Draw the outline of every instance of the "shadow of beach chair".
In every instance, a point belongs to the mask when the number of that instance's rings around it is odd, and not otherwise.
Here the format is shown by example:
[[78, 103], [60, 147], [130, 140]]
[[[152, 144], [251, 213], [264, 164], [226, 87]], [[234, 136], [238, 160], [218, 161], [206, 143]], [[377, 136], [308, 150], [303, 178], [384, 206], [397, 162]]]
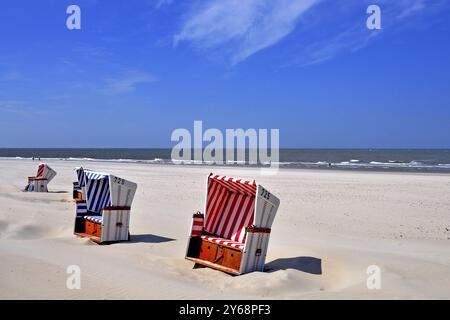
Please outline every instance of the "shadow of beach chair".
[[238, 275], [255, 271], [264, 271], [265, 261], [272, 224], [280, 203], [279, 199], [253, 180], [251, 181], [210, 174], [207, 179], [207, 188], [205, 206], [205, 214], [201, 213], [194, 214], [191, 227], [191, 231], [187, 249], [186, 258], [200, 265], [220, 270], [233, 275]]
[[129, 226], [130, 218], [131, 206], [137, 187], [136, 183], [108, 174], [84, 170], [85, 188], [85, 200], [76, 200], [76, 214], [74, 232], [77, 236], [89, 238], [95, 242], [100, 244], [130, 240]]
[[28, 183], [26, 187], [25, 186], [25, 191], [32, 192], [48, 192], [48, 183], [55, 177], [57, 173], [46, 164], [42, 163], [43, 164], [39, 164], [36, 176], [32, 177], [28, 177]]
[[301, 257], [281, 258], [272, 261], [267, 264], [265, 270], [268, 272], [276, 272], [282, 270], [287, 270], [289, 269], [296, 270], [307, 273], [317, 275], [322, 275], [322, 261], [320, 258], [305, 256], [299, 256]]

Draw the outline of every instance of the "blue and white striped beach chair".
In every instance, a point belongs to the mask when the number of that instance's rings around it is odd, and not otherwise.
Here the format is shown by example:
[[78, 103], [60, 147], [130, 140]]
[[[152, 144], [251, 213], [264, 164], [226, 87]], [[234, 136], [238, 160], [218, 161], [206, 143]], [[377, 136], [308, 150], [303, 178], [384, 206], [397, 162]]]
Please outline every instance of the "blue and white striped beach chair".
[[109, 174], [84, 170], [85, 195], [86, 199], [77, 201], [75, 228], [75, 234], [82, 237], [87, 237], [98, 243], [125, 241], [129, 240], [129, 227], [131, 206], [137, 187], [135, 183]]
[[85, 169], [82, 167], [78, 167], [75, 169], [77, 177], [77, 181], [73, 183], [73, 199], [78, 200], [85, 200], [85, 172], [90, 170], [89, 169]]

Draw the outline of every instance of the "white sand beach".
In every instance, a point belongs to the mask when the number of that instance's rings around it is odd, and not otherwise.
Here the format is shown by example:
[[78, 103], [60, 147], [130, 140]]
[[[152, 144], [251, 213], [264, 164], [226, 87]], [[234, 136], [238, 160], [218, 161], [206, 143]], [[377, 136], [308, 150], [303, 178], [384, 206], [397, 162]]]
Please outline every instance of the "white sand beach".
[[[36, 174], [37, 163], [30, 160], [1, 160], [0, 168], [0, 299], [302, 299], [345, 299], [450, 298], [450, 175], [410, 173], [387, 173], [323, 170], [280, 170], [276, 176], [260, 176], [259, 169], [243, 168], [222, 168], [94, 162], [52, 161], [47, 163], [59, 173], [49, 185], [49, 193], [22, 193], [28, 176]], [[203, 209], [206, 177], [210, 171], [220, 174], [255, 179], [281, 199], [281, 205], [273, 226], [266, 264], [267, 272], [257, 272], [235, 277], [210, 269], [193, 269], [193, 263], [184, 259], [192, 213]], [[131, 219], [132, 242], [100, 246], [88, 240], [73, 236], [75, 205], [71, 198], [72, 183], [75, 179], [74, 167], [80, 165], [114, 174], [138, 183]], [[66, 286], [66, 267], [77, 264], [81, 269], [81, 290], [69, 290]], [[381, 290], [369, 290], [366, 285], [367, 267], [375, 264], [381, 268]]]

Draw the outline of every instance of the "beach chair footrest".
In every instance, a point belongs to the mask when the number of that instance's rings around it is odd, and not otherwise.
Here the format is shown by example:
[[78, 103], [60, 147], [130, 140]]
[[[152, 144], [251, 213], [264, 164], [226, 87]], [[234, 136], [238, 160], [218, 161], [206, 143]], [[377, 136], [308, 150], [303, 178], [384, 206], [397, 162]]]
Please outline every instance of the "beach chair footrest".
[[79, 236], [77, 237], [88, 238], [91, 240], [96, 243], [101, 244], [102, 242], [100, 237], [91, 235], [91, 234], [75, 232], [74, 235]]
[[227, 267], [219, 264], [213, 263], [212, 262], [196, 258], [187, 257], [186, 259], [195, 262], [195, 268], [199, 268], [199, 265], [206, 267], [208, 267], [214, 269], [233, 275], [238, 275], [242, 274], [239, 271], [239, 270]]
[[225, 246], [215, 242], [197, 237], [192, 237], [190, 243], [187, 259], [191, 260], [199, 264], [216, 269], [232, 274], [240, 274], [240, 267], [242, 259], [242, 250], [235, 248]]

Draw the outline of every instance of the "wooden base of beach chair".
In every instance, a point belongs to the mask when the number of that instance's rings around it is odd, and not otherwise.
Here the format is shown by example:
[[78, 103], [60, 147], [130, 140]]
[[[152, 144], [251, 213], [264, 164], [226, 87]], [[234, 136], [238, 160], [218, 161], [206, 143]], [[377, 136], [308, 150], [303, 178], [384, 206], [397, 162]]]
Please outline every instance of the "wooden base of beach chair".
[[[83, 233], [75, 232], [74, 235], [78, 237], [85, 238], [87, 238], [96, 243], [100, 245], [107, 245], [121, 242], [125, 242], [123, 240], [121, 241], [104, 241], [102, 242], [100, 237], [92, 235], [92, 234]], [[131, 236], [132, 235], [128, 234], [128, 240], [126, 241], [131, 241]]]
[[[241, 275], [241, 273], [240, 272], [234, 269], [226, 267], [207, 261], [188, 257], [187, 260], [189, 260], [194, 262], [197, 264], [217, 270], [227, 273], [231, 275], [236, 275], [234, 276]], [[195, 267], [198, 268], [198, 267], [199, 266]]]
[[92, 241], [98, 244], [102, 244], [101, 239], [100, 237], [95, 236], [85, 233], [79, 233], [75, 232], [74, 235], [75, 235], [82, 238], [88, 238]]
[[234, 275], [239, 275], [242, 258], [242, 252], [241, 250], [225, 246], [197, 237], [193, 237], [190, 242], [187, 259], [204, 266], [212, 268]]
[[102, 227], [100, 223], [96, 223], [91, 221], [86, 220], [85, 223], [85, 233], [91, 236], [98, 237], [100, 238], [101, 236], [101, 229]]
[[85, 238], [89, 238], [93, 241], [97, 243], [101, 243], [101, 228], [102, 228], [100, 223], [96, 223], [88, 220], [84, 220], [84, 222], [80, 229], [81, 232], [74, 232], [75, 235], [81, 237]]

